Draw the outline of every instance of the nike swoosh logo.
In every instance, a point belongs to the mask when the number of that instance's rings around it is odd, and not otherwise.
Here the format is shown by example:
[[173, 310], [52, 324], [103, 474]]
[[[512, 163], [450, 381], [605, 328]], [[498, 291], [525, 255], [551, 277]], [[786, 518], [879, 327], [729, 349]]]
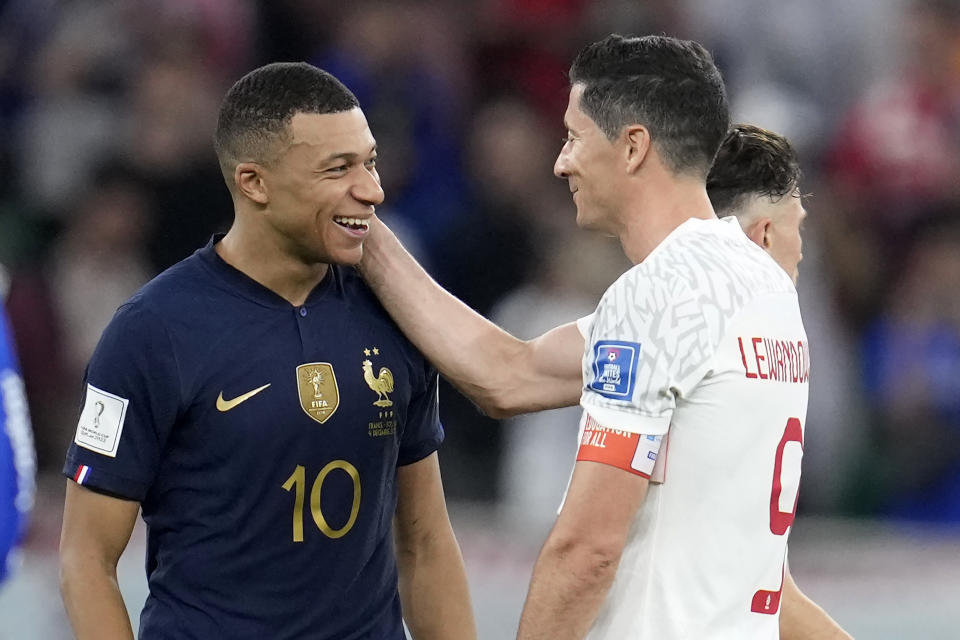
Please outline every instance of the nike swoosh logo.
[[216, 401], [216, 408], [221, 412], [229, 411], [272, 385], [269, 383], [258, 388], [248, 392], [230, 400], [226, 400], [224, 399], [221, 391]]

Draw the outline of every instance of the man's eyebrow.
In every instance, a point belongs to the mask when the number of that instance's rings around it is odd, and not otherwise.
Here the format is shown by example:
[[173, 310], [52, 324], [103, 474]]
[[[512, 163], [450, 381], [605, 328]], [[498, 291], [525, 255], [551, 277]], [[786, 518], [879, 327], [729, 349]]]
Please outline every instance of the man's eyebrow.
[[[323, 162], [326, 163], [332, 162], [338, 160], [354, 161], [360, 155], [353, 152], [342, 152], [332, 154], [324, 158]], [[377, 146], [375, 143], [366, 155], [374, 155], [377, 151]]]

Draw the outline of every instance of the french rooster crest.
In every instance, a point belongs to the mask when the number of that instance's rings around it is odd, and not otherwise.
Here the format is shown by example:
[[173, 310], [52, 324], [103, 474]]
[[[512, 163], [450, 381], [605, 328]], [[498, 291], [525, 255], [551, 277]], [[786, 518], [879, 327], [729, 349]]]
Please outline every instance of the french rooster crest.
[[393, 405], [393, 401], [389, 399], [387, 394], [393, 392], [394, 388], [394, 380], [392, 372], [387, 367], [381, 367], [376, 378], [373, 373], [373, 366], [371, 360], [364, 360], [362, 363], [364, 379], [370, 389], [374, 391], [378, 394], [378, 398], [373, 404], [379, 407], [388, 407]]

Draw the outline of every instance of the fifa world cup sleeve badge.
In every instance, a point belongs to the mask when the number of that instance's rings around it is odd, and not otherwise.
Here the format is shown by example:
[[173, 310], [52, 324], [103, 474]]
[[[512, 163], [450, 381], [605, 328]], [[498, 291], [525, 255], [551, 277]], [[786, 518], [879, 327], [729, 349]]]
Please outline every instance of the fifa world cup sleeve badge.
[[622, 341], [599, 341], [594, 344], [593, 352], [592, 379], [588, 385], [590, 389], [603, 396], [612, 399], [627, 400], [631, 398], [635, 385], [641, 345], [637, 343]]

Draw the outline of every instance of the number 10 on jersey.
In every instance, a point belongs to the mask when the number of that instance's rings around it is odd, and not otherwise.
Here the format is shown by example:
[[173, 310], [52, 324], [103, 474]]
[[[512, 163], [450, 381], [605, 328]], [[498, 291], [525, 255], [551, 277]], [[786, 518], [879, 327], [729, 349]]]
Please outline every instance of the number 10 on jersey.
[[[355, 466], [344, 460], [334, 460], [323, 467], [314, 480], [310, 494], [310, 512], [317, 527], [323, 534], [332, 539], [340, 538], [350, 531], [354, 525], [358, 516], [361, 498], [361, 486], [359, 473]], [[334, 470], [341, 470], [348, 474], [353, 483], [353, 502], [347, 521], [340, 529], [334, 529], [328, 524], [321, 507], [322, 487], [327, 476]], [[286, 491], [295, 490], [295, 496], [293, 514], [293, 542], [302, 542], [304, 538], [303, 510], [306, 490], [306, 471], [304, 465], [297, 465], [295, 470], [282, 486]]]

